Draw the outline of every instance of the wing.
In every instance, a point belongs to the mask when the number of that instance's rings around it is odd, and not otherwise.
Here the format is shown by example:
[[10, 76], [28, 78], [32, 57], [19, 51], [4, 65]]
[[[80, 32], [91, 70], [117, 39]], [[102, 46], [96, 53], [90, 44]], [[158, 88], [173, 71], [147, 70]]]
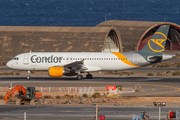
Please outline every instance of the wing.
[[60, 67], [64, 67], [65, 72], [68, 73], [74, 73], [72, 72], [78, 73], [82, 71], [87, 69], [88, 68], [84, 67], [84, 60], [80, 61], [78, 61], [67, 64], [63, 66]]

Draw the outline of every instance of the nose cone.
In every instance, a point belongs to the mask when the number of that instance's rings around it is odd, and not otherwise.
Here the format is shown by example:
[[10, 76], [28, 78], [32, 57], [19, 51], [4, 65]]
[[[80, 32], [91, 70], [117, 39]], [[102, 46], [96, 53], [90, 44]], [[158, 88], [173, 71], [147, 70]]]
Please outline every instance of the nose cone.
[[7, 67], [10, 68], [11, 68], [11, 61], [8, 61], [6, 64]]

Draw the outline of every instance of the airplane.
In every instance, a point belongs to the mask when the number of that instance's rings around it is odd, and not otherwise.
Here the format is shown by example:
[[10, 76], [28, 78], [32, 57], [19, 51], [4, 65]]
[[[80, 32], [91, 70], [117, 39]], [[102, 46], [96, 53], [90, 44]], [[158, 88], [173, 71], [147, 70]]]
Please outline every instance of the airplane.
[[129, 69], [137, 68], [150, 65], [156, 63], [171, 59], [174, 55], [163, 54], [169, 30], [170, 25], [161, 25], [158, 29], [148, 41], [141, 50], [140, 50], [136, 52], [104, 52], [35, 52], [23, 53], [16, 56], [11, 60], [7, 62], [6, 66], [9, 68], [17, 70], [23, 70], [28, 71], [28, 74], [27, 79], [30, 79], [30, 71], [37, 71], [35, 70], [44, 71], [48, 71], [50, 77], [54, 77], [69, 76], [77, 75], [77, 79], [80, 80], [84, 77], [80, 74], [83, 73], [88, 73], [86, 76], [87, 79], [92, 79], [93, 77], [91, 73], [90, 75], [90, 72], [97, 71], [119, 71]]

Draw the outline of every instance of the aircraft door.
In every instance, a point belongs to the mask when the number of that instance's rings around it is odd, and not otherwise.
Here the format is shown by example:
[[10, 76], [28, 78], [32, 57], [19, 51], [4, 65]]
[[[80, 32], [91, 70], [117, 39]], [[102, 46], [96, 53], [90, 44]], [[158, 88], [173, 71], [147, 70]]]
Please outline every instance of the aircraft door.
[[134, 64], [138, 64], [138, 54], [134, 54], [133, 57], [133, 62]]
[[26, 65], [30, 64], [29, 63], [29, 55], [27, 53], [25, 56], [24, 54], [24, 58], [23, 63]]

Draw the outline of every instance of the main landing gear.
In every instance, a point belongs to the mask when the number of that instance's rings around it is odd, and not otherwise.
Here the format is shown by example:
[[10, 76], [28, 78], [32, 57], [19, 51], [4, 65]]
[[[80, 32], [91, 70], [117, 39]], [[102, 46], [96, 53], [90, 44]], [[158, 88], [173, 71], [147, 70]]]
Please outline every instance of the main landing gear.
[[[86, 79], [92, 79], [93, 78], [92, 74], [88, 73], [86, 76]], [[78, 80], [82, 80], [83, 78], [83, 76], [82, 75], [78, 75], [77, 78]]]
[[30, 78], [30, 76], [31, 72], [29, 71], [28, 70], [27, 80], [31, 79]]
[[89, 73], [86, 75], [86, 79], [92, 79], [93, 78], [92, 74]]

